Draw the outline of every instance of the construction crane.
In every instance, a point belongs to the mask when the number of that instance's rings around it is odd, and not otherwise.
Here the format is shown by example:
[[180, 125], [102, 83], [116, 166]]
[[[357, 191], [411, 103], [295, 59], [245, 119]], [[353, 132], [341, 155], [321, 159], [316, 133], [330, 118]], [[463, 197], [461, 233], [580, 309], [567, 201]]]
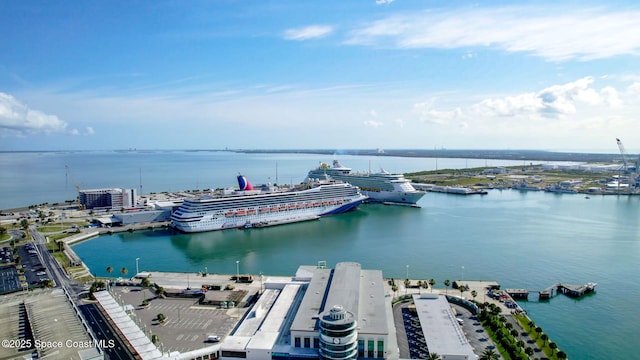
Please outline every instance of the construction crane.
[[[68, 165], [65, 165], [66, 175], [66, 184], [70, 178], [76, 190], [78, 199], [79, 199], [81, 185], [75, 181], [75, 180]], [[84, 207], [81, 205], [78, 207], [81, 209]]]
[[[624, 171], [631, 171], [631, 169], [629, 169], [629, 163], [627, 160], [628, 155], [626, 150], [620, 139], [616, 138], [616, 143], [618, 143], [618, 149], [620, 149], [620, 155], [622, 155], [622, 159], [623, 167]], [[635, 171], [635, 170], [636, 169], [632, 170]]]
[[629, 160], [629, 156], [622, 142], [619, 138], [616, 138], [617, 144], [623, 159], [623, 167], [620, 169], [624, 169], [625, 173], [630, 174], [630, 179], [632, 183], [636, 188], [640, 188], [640, 154], [634, 163]]

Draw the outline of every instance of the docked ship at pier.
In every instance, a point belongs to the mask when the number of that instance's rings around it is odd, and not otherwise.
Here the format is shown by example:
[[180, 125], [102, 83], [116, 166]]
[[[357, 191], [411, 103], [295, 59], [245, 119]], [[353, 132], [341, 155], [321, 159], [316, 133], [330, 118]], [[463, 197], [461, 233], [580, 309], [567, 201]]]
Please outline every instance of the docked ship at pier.
[[316, 179], [329, 178], [343, 181], [359, 187], [364, 195], [368, 197], [367, 201], [415, 206], [418, 201], [424, 196], [425, 192], [416, 189], [411, 185], [410, 181], [401, 174], [393, 174], [381, 169], [380, 172], [353, 173], [351, 168], [343, 166], [335, 159], [331, 167], [326, 163], [321, 163], [319, 167], [308, 172], [307, 179]]
[[171, 227], [186, 233], [200, 232], [233, 228], [243, 228], [262, 227], [317, 219], [323, 216], [341, 213], [356, 209], [366, 198], [357, 186], [340, 181], [307, 181], [299, 186], [288, 188], [281, 188], [271, 185], [265, 185], [255, 189], [244, 176], [238, 175], [239, 190], [227, 190], [197, 198], [187, 199], [171, 214]]

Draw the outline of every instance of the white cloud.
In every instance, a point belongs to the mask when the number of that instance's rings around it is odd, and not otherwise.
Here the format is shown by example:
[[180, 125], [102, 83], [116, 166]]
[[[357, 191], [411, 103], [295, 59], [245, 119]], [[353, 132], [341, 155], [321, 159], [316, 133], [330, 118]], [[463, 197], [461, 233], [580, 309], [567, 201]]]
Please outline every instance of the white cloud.
[[373, 120], [369, 120], [363, 122], [365, 126], [375, 128], [377, 128], [384, 125], [383, 122]]
[[376, 0], [376, 4], [379, 5], [385, 5], [390, 4], [395, 0]]
[[532, 7], [524, 5], [490, 9], [476, 7], [465, 9], [447, 9], [389, 16], [385, 18], [365, 24], [352, 32], [346, 43], [351, 44], [394, 47], [399, 48], [428, 48], [445, 49], [479, 47], [497, 48], [507, 52], [525, 52], [553, 61], [563, 61], [571, 59], [587, 60], [605, 58], [620, 55], [640, 55], [640, 10], [613, 11], [605, 8], [582, 9], [565, 6]]
[[397, 118], [393, 120], [396, 125], [398, 125], [398, 127], [403, 128], [404, 128], [405, 124], [405, 122], [404, 120], [400, 118]]
[[456, 108], [452, 110], [446, 111], [442, 111], [433, 109], [432, 106], [433, 102], [426, 102], [418, 103], [414, 105], [414, 112], [418, 114], [419, 118], [423, 121], [440, 125], [450, 124], [452, 121], [463, 118], [463, 113], [461, 108]]
[[326, 36], [334, 30], [332, 26], [324, 25], [313, 25], [305, 27], [294, 29], [289, 29], [284, 32], [284, 38], [288, 40], [294, 40], [298, 41], [318, 38]]
[[95, 134], [95, 130], [91, 127], [86, 127], [86, 133], [87, 135], [91, 135]]
[[546, 88], [536, 93], [526, 93], [494, 99], [486, 99], [472, 107], [473, 111], [483, 116], [512, 116], [529, 115], [553, 118], [559, 118], [576, 113], [578, 104], [583, 104], [589, 106], [598, 106], [602, 105], [613, 107], [622, 105], [615, 88], [608, 86], [598, 91], [591, 86], [594, 81], [593, 77], [586, 77], [575, 81], [560, 85], [554, 85]]
[[628, 92], [637, 96], [640, 96], [640, 82], [635, 82], [627, 88]]
[[67, 123], [61, 120], [56, 115], [49, 115], [37, 110], [31, 109], [12, 96], [8, 94], [0, 92], [0, 131], [20, 135], [24, 135], [30, 133], [44, 133], [46, 134], [60, 132], [65, 132], [67, 127]]

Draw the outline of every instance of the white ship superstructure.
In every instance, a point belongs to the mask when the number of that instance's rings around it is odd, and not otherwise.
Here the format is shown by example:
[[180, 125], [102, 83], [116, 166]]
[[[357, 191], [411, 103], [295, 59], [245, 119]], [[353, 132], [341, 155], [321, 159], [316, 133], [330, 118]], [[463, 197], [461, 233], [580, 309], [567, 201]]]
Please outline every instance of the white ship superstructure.
[[341, 213], [352, 210], [362, 203], [366, 198], [356, 186], [342, 182], [307, 182], [303, 187], [289, 190], [269, 189], [265, 191], [261, 190], [255, 190], [243, 176], [238, 176], [240, 190], [227, 194], [190, 199], [185, 199], [183, 203], [171, 216], [173, 227], [184, 232], [199, 232], [232, 228], [240, 228], [261, 227], [316, 219], [322, 216]]
[[417, 190], [411, 185], [410, 181], [401, 174], [393, 174], [383, 170], [377, 173], [352, 173], [350, 168], [343, 166], [335, 159], [332, 166], [322, 162], [319, 167], [309, 172], [307, 178], [310, 179], [320, 179], [328, 177], [334, 179], [346, 182], [359, 187], [364, 195], [368, 196], [368, 201], [414, 205], [424, 196], [425, 192]]

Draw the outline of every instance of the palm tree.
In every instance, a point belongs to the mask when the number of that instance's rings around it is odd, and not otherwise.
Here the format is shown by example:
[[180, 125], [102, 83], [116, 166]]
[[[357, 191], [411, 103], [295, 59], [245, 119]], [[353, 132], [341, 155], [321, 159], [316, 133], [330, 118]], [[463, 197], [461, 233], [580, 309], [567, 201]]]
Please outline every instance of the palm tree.
[[448, 291], [448, 287], [451, 285], [451, 281], [447, 279], [448, 280], [446, 280], [443, 282], [446, 288], [446, 292], [445, 292], [447, 295]]
[[429, 284], [431, 288], [431, 292], [433, 292], [433, 284], [434, 286], [436, 284], [436, 280], [432, 278], [428, 280], [428, 284]]
[[475, 303], [475, 298], [476, 298], [478, 294], [476, 290], [472, 290], [471, 293], [472, 296]]
[[106, 270], [109, 274], [109, 276], [110, 276], [113, 270], [113, 267], [111, 266], [107, 266]]
[[429, 360], [440, 360], [441, 358], [442, 357], [438, 354], [434, 352], [430, 352], [427, 358]]
[[552, 356], [553, 354], [557, 348], [557, 344], [554, 342], [549, 342], [549, 348], [551, 348], [552, 352]]
[[542, 332], [542, 328], [538, 326], [535, 329], [536, 334], [537, 332], [537, 337], [539, 337]]
[[565, 359], [567, 358], [567, 354], [564, 351], [560, 350], [562, 351], [558, 351], [556, 355], [559, 359]]
[[481, 355], [479, 358], [479, 360], [497, 360], [500, 358], [498, 354], [492, 349], [486, 349]]
[[534, 350], [532, 347], [527, 347], [524, 349], [525, 353], [526, 354], [530, 356], [534, 354], [535, 351]]
[[461, 294], [460, 296], [462, 299], [463, 295], [463, 291], [464, 292], [468, 290], [466, 286], [464, 285], [460, 285], [458, 288]]
[[544, 341], [545, 346], [547, 342], [547, 341], [549, 338], [547, 334], [543, 334], [539, 337]]
[[122, 267], [120, 271], [120, 272], [123, 276], [127, 274], [128, 272], [127, 268], [126, 267]]

